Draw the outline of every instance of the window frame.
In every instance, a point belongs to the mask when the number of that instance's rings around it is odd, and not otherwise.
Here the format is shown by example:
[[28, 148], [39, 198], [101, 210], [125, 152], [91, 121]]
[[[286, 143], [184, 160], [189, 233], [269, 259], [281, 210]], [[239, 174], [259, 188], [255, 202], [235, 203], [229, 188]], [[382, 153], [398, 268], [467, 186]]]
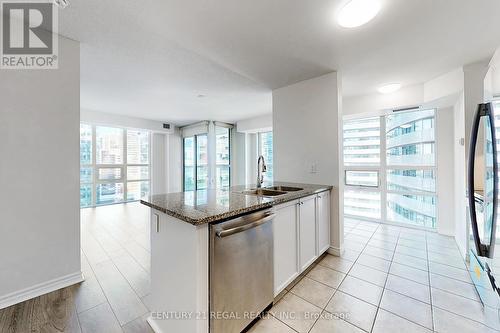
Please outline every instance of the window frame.
[[[344, 190], [363, 191], [374, 193], [380, 193], [380, 219], [344, 214], [349, 218], [365, 220], [369, 220], [392, 225], [417, 228], [425, 230], [434, 231], [438, 230], [439, 220], [439, 216], [438, 212], [439, 202], [438, 173], [439, 167], [437, 159], [439, 143], [438, 142], [437, 128], [439, 113], [436, 108], [424, 108], [426, 109], [408, 110], [407, 112], [418, 112], [433, 111], [434, 127], [434, 149], [433, 153], [434, 157], [434, 166], [412, 165], [388, 165], [387, 150], [388, 135], [387, 137], [387, 116], [393, 115], [405, 112], [396, 112], [392, 110], [385, 110], [374, 113], [365, 113], [356, 115], [344, 116], [342, 124], [342, 139], [344, 139], [344, 122], [360, 119], [379, 117], [380, 121], [380, 143], [379, 147], [380, 151], [380, 163], [377, 165], [372, 164], [346, 165], [344, 161], [342, 166], [344, 177], [343, 182]], [[434, 228], [431, 227], [389, 220], [388, 215], [388, 194], [403, 195], [426, 196], [435, 198], [436, 215]], [[415, 190], [408, 190], [408, 191], [388, 189], [387, 173], [392, 170], [433, 170], [435, 185], [434, 192], [430, 192]], [[355, 171], [378, 172], [379, 176], [379, 186], [353, 185], [348, 185], [346, 176], [348, 171]], [[342, 140], [342, 153], [344, 157], [344, 140]]]
[[269, 163], [269, 161], [265, 161], [267, 165], [271, 164], [273, 168], [273, 178], [271, 179], [265, 179], [269, 177], [267, 177], [266, 173], [264, 173], [264, 182], [273, 182], [274, 180], [274, 137], [273, 132], [271, 129], [270, 131], [260, 132], [257, 133], [257, 150], [256, 148], [257, 154], [257, 158], [262, 155], [263, 157], [262, 144], [261, 146], [262, 140], [262, 135], [265, 134], [269, 134], [269, 132], [272, 136], [273, 151], [272, 154], [272, 161], [273, 162]]
[[[84, 183], [80, 182], [80, 186], [85, 185], [91, 185], [92, 191], [91, 205], [79, 208], [88, 208], [139, 201], [141, 199], [128, 200], [128, 183], [136, 183], [149, 182], [149, 193], [151, 193], [152, 183], [152, 165], [151, 161], [152, 145], [152, 131], [144, 129], [122, 127], [113, 125], [97, 124], [86, 122], [80, 122], [80, 124], [91, 126], [92, 132], [92, 164], [81, 164], [79, 168], [88, 167], [92, 168], [92, 183]], [[123, 134], [123, 164], [97, 164], [97, 151], [96, 149], [97, 133], [96, 127], [101, 127], [116, 128], [121, 130]], [[148, 164], [128, 164], [128, 142], [127, 135], [128, 131], [133, 131], [148, 132]], [[109, 203], [97, 203], [97, 186], [105, 184], [119, 184], [123, 184], [123, 196], [120, 201]], [[133, 166], [148, 167], [148, 174], [149, 178], [145, 179], [141, 178], [141, 179], [128, 180], [128, 167], [135, 167]], [[117, 179], [99, 179], [99, 169], [113, 169], [115, 168], [120, 169], [121, 171], [121, 177]]]
[[[223, 126], [215, 125], [215, 140], [217, 140], [217, 127], [224, 128], [228, 129], [228, 138], [229, 160], [229, 164], [218, 164], [217, 162], [217, 158], [215, 158], [215, 175], [217, 175], [217, 170], [219, 166], [227, 166], [229, 169], [229, 182], [228, 187], [230, 187], [232, 183], [232, 132], [232, 128]], [[223, 187], [218, 187], [217, 178], [215, 181], [216, 184], [216, 188], [221, 188]], [[216, 143], [215, 150], [216, 155], [217, 153], [217, 145]]]

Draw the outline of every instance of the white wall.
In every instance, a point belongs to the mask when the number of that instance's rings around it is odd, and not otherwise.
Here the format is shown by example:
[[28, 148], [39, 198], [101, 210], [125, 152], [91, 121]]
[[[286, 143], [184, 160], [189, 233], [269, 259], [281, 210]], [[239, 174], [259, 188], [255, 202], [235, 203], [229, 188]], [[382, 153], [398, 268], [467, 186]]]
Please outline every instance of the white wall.
[[412, 85], [414, 86], [403, 87], [399, 91], [389, 94], [373, 94], [343, 98], [343, 115], [348, 115], [368, 113], [373, 113], [375, 111], [414, 106], [422, 103], [424, 94], [424, 85]]
[[442, 98], [448, 96], [457, 94], [463, 91], [464, 82], [463, 69], [459, 68], [444, 74], [436, 78], [424, 83], [424, 102], [434, 101]]
[[305, 183], [333, 185], [335, 189], [332, 196], [332, 245], [337, 251], [341, 251], [342, 225], [338, 222], [342, 220], [342, 212], [339, 206], [339, 201], [343, 192], [339, 178], [339, 163], [342, 163], [342, 157], [339, 153], [339, 143], [341, 139], [339, 129], [341, 120], [339, 116], [341, 109], [341, 84], [339, 75], [335, 72], [281, 88], [273, 91], [273, 129], [274, 151], [274, 179], [280, 181], [301, 182]]
[[82, 279], [80, 263], [79, 157], [80, 68], [79, 43], [60, 37], [59, 42], [59, 70], [2, 70], [0, 76], [0, 180], [0, 308], [77, 282]]
[[250, 133], [245, 135], [245, 151], [246, 163], [245, 170], [246, 184], [256, 184], [257, 176], [257, 163], [258, 155], [257, 138], [257, 134]]
[[175, 126], [172, 124], [170, 129], [164, 129], [162, 124], [169, 122], [163, 121], [158, 121], [139, 118], [135, 117], [131, 117], [90, 110], [86, 109], [82, 109], [80, 115], [81, 121], [101, 125], [106, 125], [117, 126], [127, 128], [143, 129], [150, 130], [155, 132], [164, 133], [175, 133]]
[[152, 133], [152, 137], [151, 140], [152, 144], [151, 151], [151, 180], [152, 178], [151, 187], [151, 194], [162, 194], [167, 192], [168, 184], [168, 152], [167, 148], [168, 142], [168, 135], [161, 133]]
[[236, 127], [236, 132], [248, 133], [252, 133], [265, 132], [272, 131], [273, 118], [272, 113], [265, 115], [251, 118], [243, 120], [237, 122]]
[[465, 139], [465, 120], [464, 99], [464, 95], [462, 92], [454, 108], [454, 164], [455, 168], [454, 181], [454, 193], [455, 211], [454, 215], [455, 221], [455, 238], [462, 254], [465, 255], [468, 250], [468, 226], [467, 215], [466, 192], [466, 170], [465, 166], [466, 160], [466, 155], [465, 146], [463, 143]]
[[454, 182], [455, 178], [454, 155], [454, 107], [438, 108], [436, 116], [436, 147], [437, 169], [437, 195], [438, 199], [437, 206], [437, 210], [438, 225], [437, 229], [439, 233], [451, 236], [455, 236], [454, 196], [451, 194], [455, 193]]
[[182, 155], [182, 137], [177, 129], [174, 134], [168, 135], [168, 141], [167, 145], [168, 149], [167, 159], [168, 161], [167, 165], [168, 181], [167, 179], [168, 187], [168, 192], [173, 193], [182, 191], [182, 180], [183, 172], [182, 168], [183, 164]]
[[233, 130], [232, 132], [231, 151], [231, 186], [240, 185], [245, 185], [246, 183], [247, 155], [246, 157], [246, 134], [237, 132]]

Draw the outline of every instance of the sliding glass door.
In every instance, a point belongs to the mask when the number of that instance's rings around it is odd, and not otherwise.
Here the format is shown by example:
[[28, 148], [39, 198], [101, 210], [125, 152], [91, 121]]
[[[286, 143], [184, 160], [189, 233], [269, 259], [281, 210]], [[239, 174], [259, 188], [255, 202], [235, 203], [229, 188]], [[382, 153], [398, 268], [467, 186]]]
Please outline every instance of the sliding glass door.
[[201, 135], [197, 135], [190, 137], [185, 137], [183, 140], [184, 164], [184, 178], [183, 182], [184, 191], [190, 191], [204, 189], [208, 189], [208, 138], [206, 133]]
[[230, 187], [230, 166], [231, 162], [230, 155], [231, 142], [230, 137], [230, 128], [216, 126], [216, 186], [219, 188], [226, 187]]
[[214, 122], [204, 123], [191, 125], [181, 130], [183, 137], [183, 191], [205, 190], [212, 187], [219, 188], [228, 188], [231, 184], [231, 125]]
[[403, 224], [407, 224], [436, 229], [436, 173], [435, 150], [435, 110], [422, 110], [418, 111], [392, 113], [375, 117], [351, 119], [344, 122], [344, 167], [345, 173], [344, 212], [346, 216]]

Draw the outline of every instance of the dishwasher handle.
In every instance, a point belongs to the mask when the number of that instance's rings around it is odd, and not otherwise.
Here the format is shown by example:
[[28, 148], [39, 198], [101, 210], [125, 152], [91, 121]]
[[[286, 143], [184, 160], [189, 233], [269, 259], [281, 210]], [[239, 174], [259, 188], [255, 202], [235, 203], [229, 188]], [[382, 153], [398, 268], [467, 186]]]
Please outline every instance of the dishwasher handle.
[[267, 215], [260, 219], [256, 221], [240, 226], [225, 230], [217, 231], [216, 233], [217, 237], [222, 238], [238, 233], [254, 228], [267, 222], [271, 220], [275, 217], [275, 213], [269, 213], [271, 214]]

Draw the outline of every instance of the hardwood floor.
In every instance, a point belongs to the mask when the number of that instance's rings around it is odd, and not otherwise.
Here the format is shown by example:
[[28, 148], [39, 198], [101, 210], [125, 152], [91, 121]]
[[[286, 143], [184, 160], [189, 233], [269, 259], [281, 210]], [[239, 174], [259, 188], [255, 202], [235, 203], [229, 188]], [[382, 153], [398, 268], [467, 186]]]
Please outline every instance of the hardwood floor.
[[56, 291], [10, 307], [0, 311], [0, 333], [54, 333], [58, 332], [79, 333], [112, 333], [116, 332], [137, 333], [151, 333], [152, 331], [146, 321], [149, 311], [147, 306], [149, 298], [150, 288], [149, 208], [137, 203], [129, 203], [81, 210], [81, 225], [82, 269], [86, 279], [83, 283]]

